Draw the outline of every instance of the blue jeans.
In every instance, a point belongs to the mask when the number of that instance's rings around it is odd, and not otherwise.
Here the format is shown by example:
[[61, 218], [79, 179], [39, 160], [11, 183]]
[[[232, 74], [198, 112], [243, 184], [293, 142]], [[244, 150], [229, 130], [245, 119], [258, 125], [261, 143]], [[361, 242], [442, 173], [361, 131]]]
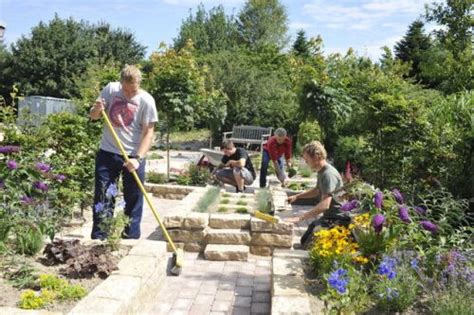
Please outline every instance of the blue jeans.
[[[124, 238], [136, 239], [140, 238], [140, 225], [143, 209], [143, 195], [133, 176], [123, 165], [125, 160], [121, 155], [101, 150], [96, 155], [95, 176], [95, 189], [93, 211], [93, 226], [91, 236], [92, 239], [106, 239], [107, 233], [99, 229], [104, 217], [104, 212], [94, 210], [95, 206], [100, 202], [108, 201], [106, 207], [112, 210], [106, 214], [112, 216], [115, 205], [115, 198], [106, 198], [105, 194], [108, 187], [112, 184], [116, 184], [120, 175], [122, 174], [124, 202], [126, 203], [124, 211], [126, 215], [130, 218], [130, 223], [125, 229], [123, 234]], [[136, 172], [142, 183], [144, 182], [145, 174], [145, 160], [140, 165]]]
[[[271, 161], [269, 153], [267, 150], [263, 150], [262, 157], [262, 161], [260, 171], [260, 188], [265, 188], [267, 183], [266, 179], [268, 170], [269, 162]], [[285, 166], [283, 155], [282, 155], [277, 160], [280, 171], [280, 172], [284, 172], [284, 164]]]

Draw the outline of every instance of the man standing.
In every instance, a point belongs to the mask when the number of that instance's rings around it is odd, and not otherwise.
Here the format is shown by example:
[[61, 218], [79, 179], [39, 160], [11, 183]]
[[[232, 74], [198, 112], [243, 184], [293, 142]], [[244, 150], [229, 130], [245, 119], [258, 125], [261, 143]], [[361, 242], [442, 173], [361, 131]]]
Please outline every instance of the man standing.
[[220, 164], [215, 172], [215, 176], [218, 181], [235, 186], [237, 192], [244, 192], [245, 188], [245, 185], [251, 185], [256, 177], [255, 171], [247, 151], [243, 148], [236, 148], [234, 144], [231, 140], [226, 140], [221, 144], [221, 149], [224, 154]]
[[289, 169], [291, 166], [291, 162], [292, 142], [287, 136], [286, 130], [282, 128], [276, 129], [274, 134], [265, 144], [263, 148], [262, 160], [260, 172], [260, 188], [265, 188], [267, 183], [266, 178], [270, 159], [272, 161], [278, 180], [284, 185], [286, 178], [284, 170], [284, 165], [283, 156], [286, 160], [286, 164]]
[[[103, 239], [107, 237], [106, 232], [102, 231], [100, 226], [105, 216], [96, 205], [105, 201], [105, 195], [111, 186], [116, 184], [122, 173], [124, 199], [125, 203], [125, 214], [130, 218], [130, 222], [124, 231], [124, 238], [138, 239], [140, 235], [140, 225], [143, 209], [143, 195], [135, 181], [131, 172], [135, 170], [142, 183], [145, 177], [145, 162], [144, 158], [152, 143], [154, 134], [154, 126], [158, 119], [155, 102], [152, 96], [140, 88], [142, 77], [140, 70], [136, 66], [126, 65], [122, 70], [120, 76], [120, 82], [111, 82], [102, 90], [100, 96], [96, 101], [90, 112], [90, 119], [95, 120], [100, 119], [102, 110], [106, 110], [116, 133], [129, 157], [129, 162], [125, 163], [120, 150], [108, 128], [104, 125], [100, 148], [96, 156], [95, 177], [95, 186], [92, 239]], [[107, 209], [114, 209], [114, 197], [106, 203]]]
[[[288, 222], [296, 223], [310, 219], [316, 219], [311, 223], [301, 239], [301, 244], [305, 246], [309, 245], [312, 240], [313, 230], [316, 226], [329, 227], [335, 224], [349, 224], [350, 218], [339, 210], [340, 204], [334, 196], [333, 192], [342, 187], [343, 183], [342, 179], [337, 169], [327, 162], [327, 154], [323, 145], [318, 140], [305, 145], [303, 152], [303, 157], [308, 166], [312, 169], [318, 172], [316, 187], [288, 198], [288, 202], [292, 203], [300, 199], [319, 197], [321, 198], [314, 208], [299, 216], [288, 218]], [[320, 214], [323, 214], [321, 218], [318, 218]]]

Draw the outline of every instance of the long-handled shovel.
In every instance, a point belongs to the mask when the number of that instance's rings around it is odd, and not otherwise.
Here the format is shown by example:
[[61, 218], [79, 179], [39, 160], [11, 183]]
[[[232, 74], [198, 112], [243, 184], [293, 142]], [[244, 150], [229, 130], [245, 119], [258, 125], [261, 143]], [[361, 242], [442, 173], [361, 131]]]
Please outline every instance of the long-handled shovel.
[[[171, 238], [168, 233], [159, 215], [148, 196], [143, 185], [136, 172], [137, 171], [131, 171], [132, 174], [144, 197], [149, 207], [152, 211], [163, 233], [171, 247], [173, 251], [173, 265], [170, 270], [171, 274], [175, 275], [179, 275], [181, 272], [183, 264], [183, 258], [184, 254], [181, 249], [177, 249]], [[128, 156], [124, 149], [122, 144], [115, 131], [105, 111], [102, 111], [102, 115], [106, 123], [118, 146], [126, 162], [130, 162]]]

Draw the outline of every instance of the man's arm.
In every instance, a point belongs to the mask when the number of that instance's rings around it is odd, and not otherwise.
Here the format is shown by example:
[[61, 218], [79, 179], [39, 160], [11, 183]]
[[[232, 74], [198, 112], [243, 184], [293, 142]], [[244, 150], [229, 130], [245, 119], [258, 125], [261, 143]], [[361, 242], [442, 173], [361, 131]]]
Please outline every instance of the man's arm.
[[[154, 127], [155, 123], [153, 122], [151, 123], [150, 123], [144, 128], [142, 132], [141, 139], [139, 147], [137, 151], [137, 155], [141, 158], [144, 158], [146, 154], [150, 148], [153, 141], [154, 133]], [[129, 158], [129, 162], [124, 164], [125, 167], [131, 172], [139, 168], [139, 164], [140, 164], [138, 160], [134, 158], [130, 159]]]
[[319, 189], [315, 187], [316, 188], [313, 188], [304, 192], [288, 197], [287, 201], [290, 203], [292, 203], [297, 200], [300, 199], [304, 199], [317, 197], [320, 193]]
[[312, 209], [306, 212], [302, 215], [298, 217], [299, 221], [301, 221], [317, 217], [320, 214], [324, 212], [329, 209], [332, 200], [332, 196], [328, 194], [322, 194], [321, 201]]
[[239, 160], [229, 160], [226, 165], [226, 166], [233, 167], [241, 167], [241, 168], [245, 167], [246, 160], [247, 159], [243, 158]]

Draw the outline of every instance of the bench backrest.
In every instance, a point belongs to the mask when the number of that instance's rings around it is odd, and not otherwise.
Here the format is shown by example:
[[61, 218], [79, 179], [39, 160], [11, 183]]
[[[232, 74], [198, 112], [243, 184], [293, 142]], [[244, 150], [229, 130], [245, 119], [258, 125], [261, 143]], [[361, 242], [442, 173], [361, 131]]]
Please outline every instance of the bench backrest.
[[272, 129], [271, 127], [247, 126], [241, 125], [243, 126], [233, 126], [232, 137], [232, 138], [237, 139], [244, 139], [261, 140], [263, 135], [271, 135]]

